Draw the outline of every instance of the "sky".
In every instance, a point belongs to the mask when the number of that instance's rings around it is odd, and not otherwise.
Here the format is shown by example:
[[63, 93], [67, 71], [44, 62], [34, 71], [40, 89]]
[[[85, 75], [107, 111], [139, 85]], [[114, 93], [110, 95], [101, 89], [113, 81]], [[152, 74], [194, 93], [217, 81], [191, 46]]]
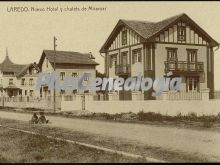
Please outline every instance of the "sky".
[[[220, 43], [220, 2], [131, 2], [126, 2], [0, 2], [0, 61], [4, 60], [6, 53], [6, 48], [8, 48], [8, 54], [10, 58], [14, 63], [23, 64], [39, 61], [43, 49], [53, 49], [53, 37], [56, 36], [57, 40], [57, 50], [74, 51], [85, 53], [91, 52], [95, 56], [96, 60], [100, 64], [97, 68], [100, 72], [104, 72], [104, 60], [99, 51], [119, 19], [142, 20], [156, 22], [181, 13], [185, 13], [190, 17], [218, 42]], [[220, 49], [215, 52], [215, 88], [220, 90]], [[99, 8], [106, 8], [106, 10], [98, 11], [82, 11], [81, 8], [88, 8], [89, 6]], [[30, 10], [27, 12], [11, 12], [16, 7], [26, 7]], [[70, 11], [65, 11], [61, 12], [60, 8], [64, 9], [67, 8], [77, 8], [80, 10]], [[47, 11], [47, 7], [54, 8], [58, 7], [59, 11]], [[46, 10], [37, 12], [30, 11], [31, 7], [37, 9]]]

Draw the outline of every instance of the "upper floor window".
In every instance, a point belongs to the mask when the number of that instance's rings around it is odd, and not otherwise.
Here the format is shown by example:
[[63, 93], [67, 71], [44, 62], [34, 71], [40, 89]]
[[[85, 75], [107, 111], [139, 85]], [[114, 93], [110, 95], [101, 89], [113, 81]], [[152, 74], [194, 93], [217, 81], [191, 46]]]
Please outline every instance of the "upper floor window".
[[77, 73], [76, 72], [72, 72], [72, 77], [77, 77]]
[[25, 85], [25, 79], [23, 77], [21, 80], [21, 85]]
[[121, 64], [123, 65], [127, 65], [128, 63], [128, 52], [126, 51], [127, 52], [122, 52], [121, 55]]
[[127, 30], [123, 30], [125, 31], [122, 31], [122, 45], [126, 45], [127, 43]]
[[195, 49], [187, 49], [188, 58], [187, 56], [188, 60], [188, 62], [196, 62], [197, 60], [197, 50]]
[[33, 82], [33, 78], [30, 78], [29, 80], [29, 84], [30, 86], [34, 85]]
[[13, 85], [13, 79], [9, 79], [9, 85]]
[[167, 48], [167, 61], [178, 61], [177, 52], [177, 48]]
[[117, 54], [113, 55], [110, 55], [110, 68], [112, 68], [112, 67], [117, 65]]
[[64, 80], [65, 76], [65, 72], [60, 72], [60, 79], [63, 80]]
[[84, 77], [84, 81], [89, 81], [89, 77], [85, 76], [87, 77]]
[[183, 22], [179, 22], [178, 25], [178, 29], [177, 27], [178, 33], [177, 32], [178, 37], [177, 35], [178, 38], [178, 41], [185, 41], [186, 39], [186, 24]]
[[133, 49], [132, 55], [133, 59], [132, 57], [132, 62], [133, 64], [139, 62], [141, 62], [142, 58], [141, 60], [142, 53], [141, 55], [141, 49], [135, 49], [134, 51]]

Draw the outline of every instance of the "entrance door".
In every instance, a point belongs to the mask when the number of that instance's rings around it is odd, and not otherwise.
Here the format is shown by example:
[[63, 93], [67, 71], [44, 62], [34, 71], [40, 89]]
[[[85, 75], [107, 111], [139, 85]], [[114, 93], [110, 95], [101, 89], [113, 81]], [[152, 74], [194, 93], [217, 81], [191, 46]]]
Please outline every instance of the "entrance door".
[[8, 90], [8, 96], [11, 97], [13, 96], [13, 91], [12, 90]]

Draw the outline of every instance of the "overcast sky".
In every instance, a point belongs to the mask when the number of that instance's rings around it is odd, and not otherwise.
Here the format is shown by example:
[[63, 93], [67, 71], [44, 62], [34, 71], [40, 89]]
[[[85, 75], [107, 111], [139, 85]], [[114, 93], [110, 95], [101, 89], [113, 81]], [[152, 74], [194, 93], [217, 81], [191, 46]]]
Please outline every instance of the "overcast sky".
[[[75, 51], [84, 52], [92, 52], [100, 66], [97, 67], [99, 71], [103, 72], [104, 68], [104, 63], [103, 58], [99, 55], [99, 50], [113, 29], [119, 19], [145, 20], [150, 21], [159, 21], [168, 17], [182, 13], [185, 13], [193, 19], [197, 23], [216, 40], [220, 43], [220, 2], [92, 2], [25, 2], [0, 2], [0, 61], [4, 60], [6, 47], [8, 47], [9, 57], [15, 63], [23, 63], [38, 62], [40, 58], [43, 49], [53, 49], [53, 36], [57, 36], [57, 50]], [[10, 12], [6, 11], [12, 7], [33, 7], [38, 8], [57, 7], [65, 8], [68, 7], [77, 7], [79, 8], [92, 6], [95, 7], [106, 7], [106, 11], [92, 11], [58, 12]], [[215, 83], [216, 89], [220, 89], [220, 49], [215, 52]]]

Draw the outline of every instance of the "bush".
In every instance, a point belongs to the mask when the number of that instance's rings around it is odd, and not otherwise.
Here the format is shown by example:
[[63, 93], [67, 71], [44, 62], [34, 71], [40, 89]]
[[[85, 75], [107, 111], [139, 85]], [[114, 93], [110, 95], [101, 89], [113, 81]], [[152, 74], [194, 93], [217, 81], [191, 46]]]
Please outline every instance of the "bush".
[[185, 116], [186, 118], [190, 120], [197, 121], [198, 117], [197, 119], [197, 114], [194, 112], [190, 112], [192, 113], [187, 113], [189, 114]]
[[149, 112], [139, 111], [137, 115], [139, 120], [142, 121], [148, 120], [149, 121], [160, 121], [164, 118], [163, 117], [161, 114], [153, 112]]

